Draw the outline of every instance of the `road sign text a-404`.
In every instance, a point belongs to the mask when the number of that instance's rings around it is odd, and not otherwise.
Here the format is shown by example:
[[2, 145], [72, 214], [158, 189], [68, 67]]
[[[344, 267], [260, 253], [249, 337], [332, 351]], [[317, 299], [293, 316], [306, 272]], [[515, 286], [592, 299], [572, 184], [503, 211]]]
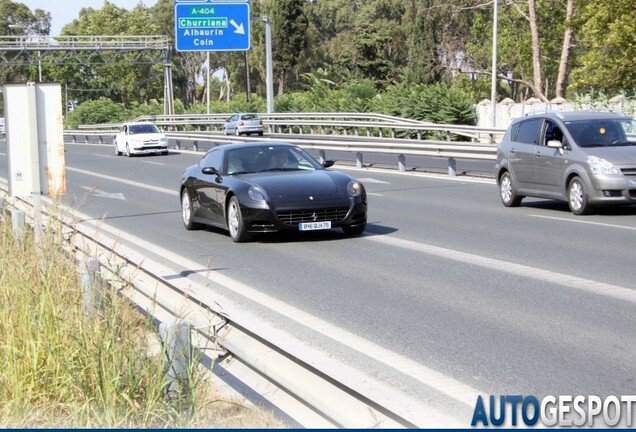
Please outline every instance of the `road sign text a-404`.
[[175, 0], [175, 42], [177, 51], [246, 51], [250, 49], [250, 0], [227, 0], [223, 1], [213, 0]]

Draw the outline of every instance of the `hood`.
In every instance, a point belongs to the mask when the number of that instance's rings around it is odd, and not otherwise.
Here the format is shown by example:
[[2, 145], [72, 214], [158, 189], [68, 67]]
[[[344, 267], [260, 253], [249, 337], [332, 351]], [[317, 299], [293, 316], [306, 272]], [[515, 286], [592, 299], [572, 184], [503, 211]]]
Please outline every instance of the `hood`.
[[[317, 171], [304, 171], [259, 173], [247, 176], [250, 182], [259, 186], [264, 189], [272, 201], [280, 203], [289, 200], [297, 201], [306, 199], [309, 200], [311, 196], [314, 200], [331, 199], [339, 194], [339, 189], [337, 184], [328, 171], [319, 170]], [[340, 190], [344, 197], [346, 184]]]
[[165, 138], [165, 134], [163, 133], [139, 133], [141, 134], [136, 134], [130, 135], [130, 139], [132, 140], [141, 141], [149, 141], [160, 140]]
[[592, 147], [585, 149], [586, 154], [604, 159], [617, 166], [636, 166], [636, 145], [632, 145], [628, 146], [619, 146], [597, 147]]

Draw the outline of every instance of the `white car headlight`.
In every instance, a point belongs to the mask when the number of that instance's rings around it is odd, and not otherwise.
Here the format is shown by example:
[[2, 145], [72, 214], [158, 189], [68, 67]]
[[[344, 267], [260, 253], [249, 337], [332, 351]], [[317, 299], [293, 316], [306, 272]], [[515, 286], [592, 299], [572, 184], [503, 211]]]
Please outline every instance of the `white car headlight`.
[[252, 200], [256, 201], [267, 202], [268, 198], [268, 197], [264, 190], [257, 186], [251, 186], [248, 190], [248, 195]]
[[611, 163], [604, 159], [594, 156], [588, 156], [587, 161], [591, 169], [593, 174], [607, 175], [614, 174], [621, 174], [620, 170]]
[[359, 182], [355, 180], [350, 180], [347, 186], [347, 192], [349, 196], [354, 197], [358, 196], [361, 194], [362, 190], [362, 186]]

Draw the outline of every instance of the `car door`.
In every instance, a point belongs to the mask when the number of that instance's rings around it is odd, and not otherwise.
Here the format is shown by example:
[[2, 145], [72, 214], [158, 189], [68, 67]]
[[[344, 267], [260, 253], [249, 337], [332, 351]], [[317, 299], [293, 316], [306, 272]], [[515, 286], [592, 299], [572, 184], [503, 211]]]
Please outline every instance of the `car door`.
[[520, 123], [516, 137], [512, 137], [513, 144], [510, 150], [514, 163], [511, 167], [518, 183], [519, 188], [524, 189], [533, 189], [535, 184], [535, 167], [537, 151], [539, 147], [541, 138], [541, 133], [544, 119], [540, 117], [527, 120]]
[[[195, 181], [194, 187], [196, 191], [199, 208], [195, 210], [195, 216], [203, 218], [214, 224], [221, 225], [224, 223], [224, 206], [225, 188], [222, 181], [218, 181], [218, 176], [212, 174], [208, 175], [201, 172]], [[200, 168], [214, 168], [221, 172], [223, 165], [223, 152], [219, 150], [213, 150], [206, 155], [199, 164]]]
[[127, 129], [127, 125], [123, 125], [120, 129], [118, 133], [115, 137], [115, 141], [116, 145], [118, 151], [122, 151], [122, 153], [125, 149], [126, 139]]
[[234, 134], [238, 123], [237, 121], [238, 119], [238, 115], [234, 115], [232, 116], [231, 116], [227, 123], [226, 129], [226, 133], [229, 134]]
[[564, 133], [557, 123], [550, 119], [546, 119], [544, 126], [541, 143], [537, 148], [536, 154], [535, 175], [535, 181], [538, 186], [551, 194], [559, 194], [562, 190], [562, 186], [565, 170], [568, 150], [549, 147], [548, 142], [552, 140], [560, 141], [565, 148], [569, 147]]

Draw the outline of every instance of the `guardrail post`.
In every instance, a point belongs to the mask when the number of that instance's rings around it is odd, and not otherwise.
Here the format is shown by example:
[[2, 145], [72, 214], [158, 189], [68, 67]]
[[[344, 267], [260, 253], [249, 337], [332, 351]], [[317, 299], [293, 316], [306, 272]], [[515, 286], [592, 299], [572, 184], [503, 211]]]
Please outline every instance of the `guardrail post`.
[[456, 162], [455, 158], [451, 157], [448, 160], [448, 175], [451, 176], [456, 176]]
[[196, 140], [194, 141], [193, 142], [193, 149], [195, 152], [198, 151], [198, 141]]
[[181, 143], [179, 139], [176, 139], [175, 141], [175, 145], [177, 150], [180, 150], [181, 146]]
[[77, 143], [77, 138], [75, 134], [73, 134], [72, 137], [72, 143], [75, 144]]
[[102, 310], [102, 295], [101, 291], [102, 287], [100, 274], [101, 264], [97, 258], [88, 258], [83, 264], [81, 268], [81, 288], [83, 296], [84, 306], [84, 317], [89, 319], [93, 317]]
[[356, 157], [356, 167], [358, 168], [362, 168], [363, 166], [363, 156], [362, 152], [357, 152]]
[[5, 207], [5, 202], [4, 198], [0, 197], [0, 219], [3, 215], [4, 217]]
[[90, 140], [89, 135], [86, 135], [85, 138], [85, 143], [88, 143], [86, 144], [90, 143]]
[[165, 393], [168, 398], [177, 401], [187, 403], [189, 379], [189, 373], [192, 357], [191, 328], [190, 324], [186, 322], [166, 323], [164, 322], [159, 325], [159, 333], [162, 343], [164, 355], [164, 369], [167, 373], [168, 383], [165, 389]]
[[99, 137], [99, 143], [102, 144], [103, 144], [103, 137], [101, 134]]
[[398, 167], [400, 172], [405, 172], [406, 170], [405, 160], [405, 156], [404, 154], [400, 154], [398, 157]]
[[25, 213], [20, 210], [11, 210], [12, 226], [12, 234], [14, 238], [20, 242], [22, 241], [24, 236], [25, 230]]
[[319, 150], [319, 161], [322, 165], [326, 159], [326, 154], [324, 150]]

